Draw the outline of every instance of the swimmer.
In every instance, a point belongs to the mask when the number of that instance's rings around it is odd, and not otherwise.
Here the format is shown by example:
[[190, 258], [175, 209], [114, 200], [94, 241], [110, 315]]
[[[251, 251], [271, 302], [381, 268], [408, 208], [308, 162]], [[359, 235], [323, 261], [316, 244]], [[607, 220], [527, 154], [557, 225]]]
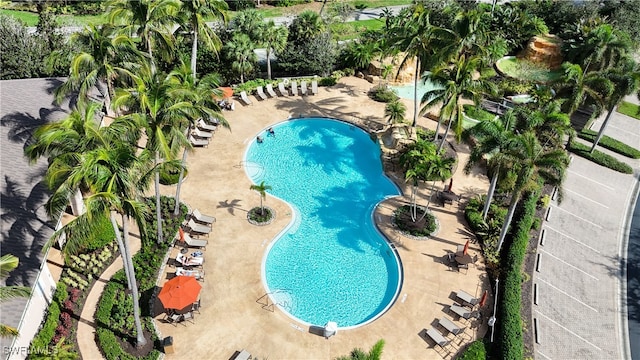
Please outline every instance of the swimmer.
[[262, 143], [263, 142], [263, 138], [261, 136], [257, 136], [256, 140], [257, 140], [258, 143]]
[[269, 135], [274, 136], [275, 136], [275, 131], [274, 133], [273, 127], [272, 129], [271, 127], [267, 130]]

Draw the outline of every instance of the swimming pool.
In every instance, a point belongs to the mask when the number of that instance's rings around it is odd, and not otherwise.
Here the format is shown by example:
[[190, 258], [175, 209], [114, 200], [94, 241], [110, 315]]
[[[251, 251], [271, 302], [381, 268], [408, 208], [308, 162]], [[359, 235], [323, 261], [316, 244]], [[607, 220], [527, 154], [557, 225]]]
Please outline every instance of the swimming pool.
[[[414, 86], [413, 81], [412, 83], [400, 86], [389, 86], [397, 93], [399, 97], [410, 100], [414, 100]], [[432, 83], [427, 77], [423, 77], [418, 83], [418, 89], [417, 93], [419, 102], [421, 101], [422, 97], [426, 92], [440, 87]]]
[[323, 326], [329, 321], [335, 321], [343, 329], [362, 325], [373, 320], [383, 313], [396, 299], [401, 283], [401, 265], [396, 253], [375, 227], [372, 217], [375, 206], [385, 197], [399, 195], [399, 190], [382, 172], [379, 146], [371, 140], [368, 134], [355, 126], [334, 119], [308, 118], [286, 121], [274, 126], [275, 136], [265, 136], [262, 143], [252, 142], [245, 153], [246, 173], [256, 183], [263, 181], [272, 187], [271, 194], [288, 202], [294, 210], [292, 223], [269, 245], [262, 266], [263, 281], [274, 302], [291, 317], [308, 325]]

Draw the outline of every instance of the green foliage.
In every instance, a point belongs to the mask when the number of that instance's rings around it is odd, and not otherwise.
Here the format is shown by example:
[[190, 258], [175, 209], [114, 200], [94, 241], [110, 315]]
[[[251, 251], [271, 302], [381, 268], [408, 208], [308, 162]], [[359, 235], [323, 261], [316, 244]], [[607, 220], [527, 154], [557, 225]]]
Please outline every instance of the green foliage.
[[380, 102], [389, 103], [395, 101], [399, 99], [398, 95], [396, 94], [394, 90], [385, 85], [380, 85], [372, 88], [368, 93], [369, 97], [376, 101]]
[[631, 117], [638, 119], [640, 119], [640, 106], [634, 104], [623, 100], [619, 104], [617, 110], [618, 112]]
[[[160, 174], [160, 183], [163, 185], [173, 185], [177, 184], [179, 179], [181, 167], [177, 164], [173, 163], [168, 163], [161, 169]], [[186, 177], [189, 171], [185, 169], [183, 177]]]
[[472, 342], [456, 360], [485, 360], [487, 357], [486, 349], [483, 340], [477, 340]]
[[497, 116], [493, 114], [492, 114], [478, 106], [475, 106], [467, 104], [463, 105], [464, 111], [467, 116], [476, 120], [483, 121], [488, 121], [492, 120]]
[[262, 212], [262, 208], [260, 207], [254, 207], [249, 211], [247, 216], [250, 221], [258, 223], [265, 223], [270, 221], [273, 217], [272, 211], [268, 208], [267, 207], [263, 208], [264, 212]]
[[318, 84], [321, 86], [332, 86], [336, 84], [337, 82], [336, 78], [331, 76], [332, 77], [324, 77], [319, 80]]
[[248, 94], [252, 93], [256, 91], [257, 87], [262, 86], [263, 88], [268, 84], [277, 84], [277, 81], [273, 81], [259, 78], [257, 79], [249, 80], [242, 84], [238, 84], [234, 91], [235, 93], [239, 93], [243, 91], [247, 92]]
[[437, 226], [435, 216], [430, 211], [426, 210], [427, 212], [422, 220], [420, 220], [426, 209], [418, 207], [417, 212], [417, 219], [415, 222], [411, 219], [410, 212], [411, 207], [408, 205], [404, 205], [396, 210], [394, 213], [394, 222], [400, 230], [408, 233], [413, 236], [424, 237], [429, 236], [436, 230]]
[[623, 162], [619, 161], [613, 157], [609, 155], [596, 150], [590, 153], [590, 147], [580, 143], [573, 141], [566, 147], [569, 151], [587, 159], [595, 163], [600, 165], [622, 173], [629, 174], [633, 174], [633, 168], [627, 164]]
[[275, 2], [275, 6], [280, 7], [287, 7], [302, 4], [311, 2], [311, 0], [278, 0]]
[[106, 248], [104, 247], [113, 243], [115, 238], [115, 234], [109, 217], [105, 216], [102, 216], [94, 220], [93, 235], [80, 251], [80, 252], [85, 253], [91, 252], [96, 250]]
[[315, 75], [326, 76], [330, 74], [333, 70], [337, 55], [337, 51], [335, 43], [328, 32], [324, 32], [309, 38], [306, 42], [298, 43], [289, 41], [283, 50], [277, 53], [278, 64], [284, 73], [294, 76], [307, 75]]
[[503, 58], [496, 63], [496, 66], [500, 72], [508, 76], [518, 79], [544, 83], [547, 83], [558, 79], [562, 76], [562, 72], [558, 70], [551, 70], [543, 65], [522, 59], [514, 58]]
[[29, 34], [25, 25], [9, 15], [0, 14], [0, 38], [3, 40], [0, 43], [0, 76], [0, 80], [18, 79], [38, 77], [43, 73], [44, 65], [43, 60], [44, 56], [40, 52], [42, 45], [36, 36]]
[[43, 324], [39, 331], [30, 344], [30, 348], [34, 349], [34, 351], [41, 351], [48, 348], [55, 334], [55, 330], [58, 325], [60, 314], [61, 312], [59, 303], [54, 301], [49, 306], [47, 310], [47, 314]]

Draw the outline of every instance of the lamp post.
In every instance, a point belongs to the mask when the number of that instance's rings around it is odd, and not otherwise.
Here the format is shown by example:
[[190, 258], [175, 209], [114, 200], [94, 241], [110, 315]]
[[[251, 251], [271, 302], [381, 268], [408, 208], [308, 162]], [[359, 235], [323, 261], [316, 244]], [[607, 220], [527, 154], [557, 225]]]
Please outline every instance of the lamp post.
[[489, 318], [488, 323], [492, 330], [491, 331], [491, 343], [493, 343], [495, 325], [496, 319], [496, 313], [498, 298], [499, 286], [498, 288], [499, 280], [500, 279], [496, 279], [495, 290], [496, 288], [495, 295], [494, 304], [493, 315]]

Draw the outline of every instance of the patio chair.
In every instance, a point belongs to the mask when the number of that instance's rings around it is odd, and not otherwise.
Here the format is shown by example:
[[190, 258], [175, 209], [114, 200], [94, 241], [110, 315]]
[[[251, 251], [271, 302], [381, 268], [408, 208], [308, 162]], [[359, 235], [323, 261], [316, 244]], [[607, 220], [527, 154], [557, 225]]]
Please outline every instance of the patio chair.
[[267, 84], [266, 86], [266, 90], [270, 97], [274, 98], [278, 96], [277, 95], [273, 89], [272, 84]]
[[264, 92], [262, 86], [258, 86], [256, 90], [257, 94], [256, 95], [262, 100], [266, 100], [267, 98], [267, 97]]
[[194, 209], [191, 215], [191, 218], [195, 220], [197, 222], [205, 224], [211, 226], [211, 224], [215, 222], [216, 218], [212, 216], [202, 214], [199, 210], [198, 208]]
[[465, 327], [461, 328], [459, 327], [454, 323], [450, 320], [446, 318], [441, 318], [438, 320], [438, 324], [444, 328], [450, 333], [454, 335], [459, 335], [457, 334], [463, 333], [466, 328]]
[[217, 129], [217, 125], [212, 125], [207, 123], [201, 118], [196, 122], [197, 127], [205, 131], [214, 131]]
[[291, 92], [293, 96], [297, 96], [298, 94], [297, 82], [296, 81], [292, 81], [291, 84]]
[[251, 105], [252, 103], [250, 99], [248, 97], [245, 91], [242, 91], [240, 94], [240, 98], [245, 104], [246, 105]]
[[476, 305], [479, 301], [480, 300], [476, 298], [462, 290], [456, 292], [456, 297], [464, 302], [464, 303], [468, 304], [472, 306]]
[[[194, 316], [192, 311], [190, 311], [183, 314], [182, 313], [183, 319], [183, 323], [186, 321], [190, 321], [191, 323], [195, 323], [194, 320]], [[186, 324], [185, 325], [186, 327]]]
[[301, 95], [305, 96], [306, 94], [307, 96], [307, 85], [306, 81], [302, 81], [301, 84]]
[[318, 93], [318, 84], [317, 80], [313, 80], [311, 83], [311, 92], [313, 95], [317, 95]]
[[208, 236], [211, 230], [211, 227], [206, 225], [195, 223], [193, 219], [190, 219], [187, 224], [187, 226], [190, 230], [190, 232], [195, 233], [198, 235], [200, 235], [204, 234]]
[[279, 83], [278, 84], [278, 89], [282, 97], [283, 96], [288, 96], [289, 94], [288, 90], [285, 88], [285, 84], [281, 82]]
[[164, 321], [165, 321], [174, 325], [175, 326], [177, 326], [177, 323], [181, 322], [183, 320], [183, 316], [181, 314], [173, 313], [167, 313], [165, 316]]
[[475, 316], [474, 312], [471, 311], [455, 303], [450, 306], [451, 313], [452, 312], [457, 315], [461, 318], [467, 320]]
[[426, 334], [435, 342], [437, 346], [443, 347], [448, 345], [450, 341], [446, 339], [439, 331], [432, 327], [426, 331]]
[[207, 139], [213, 137], [213, 133], [211, 132], [205, 131], [198, 128], [194, 129], [191, 133], [194, 137], [198, 138]]
[[191, 141], [192, 146], [199, 147], [207, 147], [209, 143], [209, 140], [207, 139], [197, 139], [192, 136], [194, 135], [190, 135], [189, 137], [190, 143]]
[[200, 310], [199, 310], [201, 305], [201, 301], [199, 298], [197, 301], [192, 304], [191, 312], [195, 312], [197, 311], [200, 315]]
[[457, 264], [458, 270], [459, 271], [460, 271], [464, 270], [466, 275], [468, 273], [469, 265], [467, 264]]

